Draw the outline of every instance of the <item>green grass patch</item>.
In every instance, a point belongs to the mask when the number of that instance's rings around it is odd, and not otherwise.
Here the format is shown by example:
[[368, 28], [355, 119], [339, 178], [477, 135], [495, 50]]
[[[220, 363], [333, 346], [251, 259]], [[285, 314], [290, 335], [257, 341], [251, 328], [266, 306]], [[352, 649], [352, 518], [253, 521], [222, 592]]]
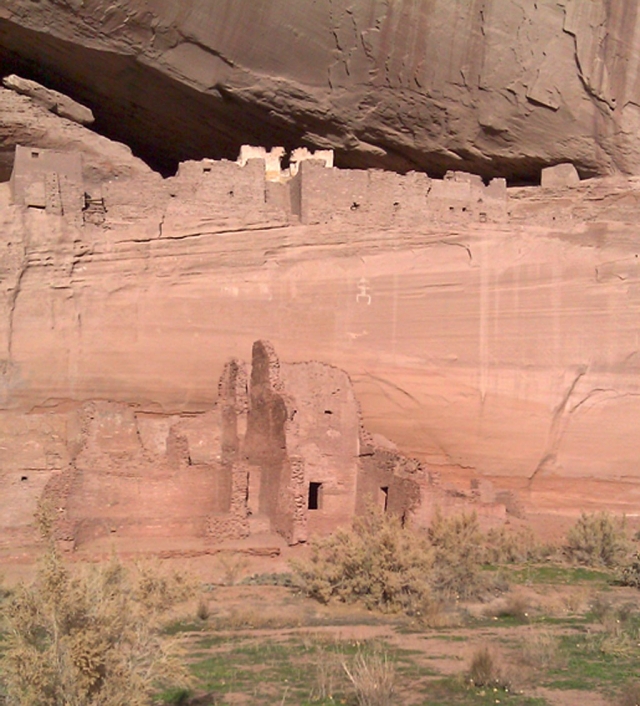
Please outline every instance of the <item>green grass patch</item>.
[[593, 634], [584, 632], [560, 636], [561, 653], [564, 658], [562, 668], [549, 671], [545, 680], [545, 685], [551, 688], [561, 689], [598, 690], [606, 686], [609, 694], [612, 686], [616, 687], [628, 680], [637, 677], [638, 661], [640, 657], [640, 649], [630, 643], [626, 649], [615, 650], [610, 653], [602, 650], [607, 646], [601, 641], [607, 638], [605, 634]]
[[501, 567], [502, 572], [508, 581], [518, 584], [551, 584], [560, 585], [601, 584], [607, 586], [612, 584], [615, 578], [613, 573], [609, 571], [580, 567], [546, 564], [548, 565], [530, 565], [522, 567]]
[[[348, 703], [352, 692], [341, 663], [359, 655], [382, 650], [394, 665], [400, 684], [419, 683], [436, 672], [415, 663], [416, 651], [395, 648], [378, 642], [330, 641], [314, 636], [298, 637], [282, 641], [248, 639], [238, 644], [238, 638], [227, 636], [216, 643], [214, 652], [203, 659], [193, 660], [191, 668], [200, 689], [220, 697], [231, 694], [250, 695], [252, 705], [271, 705], [286, 696], [286, 702], [296, 704], [334, 702], [342, 700]], [[201, 648], [204, 641], [200, 640], [197, 647]], [[333, 701], [327, 699], [331, 694]]]

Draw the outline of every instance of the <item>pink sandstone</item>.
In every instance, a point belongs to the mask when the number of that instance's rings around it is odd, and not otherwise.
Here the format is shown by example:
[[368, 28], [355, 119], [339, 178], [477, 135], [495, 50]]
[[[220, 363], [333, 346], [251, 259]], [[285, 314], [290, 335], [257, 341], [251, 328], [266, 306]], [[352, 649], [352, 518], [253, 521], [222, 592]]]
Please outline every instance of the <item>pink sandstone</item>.
[[[267, 182], [264, 160], [184, 162], [175, 178], [164, 180], [151, 173], [88, 182], [82, 157], [23, 147], [17, 154], [12, 184], [0, 184], [0, 340], [2, 364], [0, 394], [0, 524], [7, 547], [34, 538], [33, 513], [43, 495], [59, 510], [59, 535], [75, 543], [91, 543], [104, 532], [219, 537], [276, 528], [291, 542], [346, 522], [366, 496], [400, 503], [394, 510], [425, 523], [436, 504], [457, 502], [447, 489], [464, 477], [463, 499], [498, 519], [527, 512], [575, 513], [581, 508], [605, 507], [634, 514], [640, 493], [636, 436], [640, 409], [638, 379], [638, 254], [635, 234], [640, 188], [636, 179], [594, 179], [561, 189], [511, 188], [456, 171], [444, 179], [330, 168], [323, 161], [303, 160], [295, 176], [285, 173]], [[308, 515], [312, 482], [324, 486], [327, 514]], [[254, 347], [252, 373], [228, 359], [242, 360]]]

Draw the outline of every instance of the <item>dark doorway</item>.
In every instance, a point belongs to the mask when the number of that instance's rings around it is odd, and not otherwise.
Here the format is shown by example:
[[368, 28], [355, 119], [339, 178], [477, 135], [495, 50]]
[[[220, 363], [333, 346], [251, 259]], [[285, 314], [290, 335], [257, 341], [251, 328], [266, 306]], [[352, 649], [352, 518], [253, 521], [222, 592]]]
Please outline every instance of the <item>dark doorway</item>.
[[388, 508], [388, 495], [389, 487], [385, 486], [380, 488], [380, 504], [384, 512], [386, 512]]
[[322, 483], [316, 482], [309, 482], [308, 507], [309, 510], [316, 510], [321, 509], [322, 505]]

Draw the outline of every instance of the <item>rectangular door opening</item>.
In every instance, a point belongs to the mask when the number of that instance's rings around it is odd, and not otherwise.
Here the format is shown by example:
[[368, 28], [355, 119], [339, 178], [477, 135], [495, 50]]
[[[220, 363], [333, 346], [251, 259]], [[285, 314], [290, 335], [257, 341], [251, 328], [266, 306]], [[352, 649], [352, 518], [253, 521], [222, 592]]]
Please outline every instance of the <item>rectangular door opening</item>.
[[388, 495], [389, 487], [385, 486], [380, 488], [380, 505], [383, 511], [386, 512], [388, 508]]
[[308, 510], [318, 510], [322, 508], [322, 483], [316, 482], [309, 482], [308, 505]]

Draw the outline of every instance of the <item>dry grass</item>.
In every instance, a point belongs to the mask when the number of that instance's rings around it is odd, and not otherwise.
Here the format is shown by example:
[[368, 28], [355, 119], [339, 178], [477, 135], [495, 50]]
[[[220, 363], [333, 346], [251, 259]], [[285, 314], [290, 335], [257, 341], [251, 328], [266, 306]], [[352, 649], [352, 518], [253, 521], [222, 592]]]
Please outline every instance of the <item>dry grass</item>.
[[572, 589], [562, 594], [560, 599], [563, 608], [570, 614], [576, 614], [585, 611], [589, 598], [589, 593], [588, 589], [581, 587], [573, 587]]
[[343, 666], [339, 655], [334, 652], [324, 651], [321, 656], [316, 665], [315, 676], [315, 683], [311, 690], [310, 697], [311, 701], [316, 701], [333, 700], [335, 692], [341, 683]]
[[359, 706], [393, 706], [396, 680], [395, 666], [390, 662], [386, 653], [377, 651], [372, 654], [358, 653], [350, 663], [343, 661], [343, 668], [354, 688]]
[[559, 638], [550, 630], [545, 628], [531, 627], [528, 631], [526, 636], [522, 642], [520, 649], [519, 656], [522, 663], [536, 670], [546, 670], [555, 665], [558, 666], [559, 662]]
[[616, 706], [640, 706], [640, 681], [629, 681], [623, 685], [621, 692], [615, 702]]
[[300, 626], [303, 622], [301, 616], [290, 611], [285, 611], [271, 607], [260, 608], [250, 606], [246, 607], [233, 607], [228, 612], [211, 617], [209, 621], [216, 630], [262, 629], [280, 629]]
[[511, 684], [502, 665], [502, 662], [495, 651], [487, 645], [482, 645], [474, 650], [470, 662], [468, 670], [468, 679], [475, 687], [482, 687], [504, 689], [508, 689]]
[[223, 585], [228, 586], [233, 586], [237, 584], [245, 572], [248, 566], [248, 561], [245, 555], [228, 551], [230, 552], [221, 552], [217, 557], [217, 562], [222, 578]]

